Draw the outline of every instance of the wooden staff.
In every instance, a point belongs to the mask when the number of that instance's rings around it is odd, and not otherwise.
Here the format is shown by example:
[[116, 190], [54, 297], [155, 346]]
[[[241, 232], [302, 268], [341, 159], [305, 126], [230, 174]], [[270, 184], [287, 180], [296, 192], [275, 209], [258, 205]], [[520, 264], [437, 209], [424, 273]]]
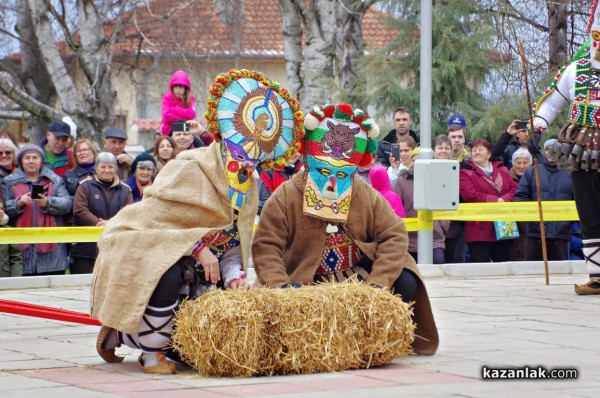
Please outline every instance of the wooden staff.
[[[538, 208], [540, 223], [540, 227], [542, 247], [542, 251], [545, 271], [546, 285], [549, 285], [549, 271], [547, 255], [547, 251], [545, 231], [545, 227], [543, 219], [543, 215], [540, 182], [539, 169], [537, 156], [533, 156], [533, 164], [535, 177]], [[535, 135], [534, 130], [532, 110], [532, 106], [528, 84], [528, 74], [525, 56], [523, 38], [519, 38], [519, 47], [521, 59], [526, 95], [529, 119], [530, 134], [529, 139], [534, 146], [536, 141], [533, 141]]]

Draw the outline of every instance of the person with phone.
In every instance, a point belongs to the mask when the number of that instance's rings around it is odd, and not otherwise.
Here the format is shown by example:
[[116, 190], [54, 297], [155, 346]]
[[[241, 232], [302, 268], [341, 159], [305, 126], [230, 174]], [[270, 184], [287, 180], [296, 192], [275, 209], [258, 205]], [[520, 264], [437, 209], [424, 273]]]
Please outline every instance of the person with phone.
[[410, 110], [405, 107], [400, 107], [395, 109], [392, 115], [394, 128], [379, 141], [376, 159], [376, 163], [382, 165], [387, 168], [393, 166], [390, 160], [391, 151], [390, 144], [398, 144], [410, 138], [414, 140], [417, 145], [419, 144], [419, 135], [413, 130], [411, 128], [413, 121]]
[[[398, 144], [391, 144], [393, 145], [397, 145], [397, 153], [391, 151], [389, 156], [390, 166], [387, 170], [391, 185], [394, 186], [400, 174], [404, 170], [408, 170], [412, 164], [411, 157], [411, 153], [417, 146], [417, 144], [412, 137], [408, 137], [405, 141], [403, 141]], [[389, 147], [393, 149], [393, 146]]]
[[[39, 145], [27, 144], [17, 153], [17, 160], [18, 168], [4, 180], [2, 187], [2, 193], [5, 200], [5, 210], [10, 219], [9, 226], [21, 228], [67, 226], [66, 216], [72, 208], [72, 199], [67, 190], [64, 181], [44, 164], [45, 155], [43, 150]], [[23, 276], [40, 275], [54, 275], [63, 274], [68, 266], [67, 259], [67, 252], [65, 244], [49, 243], [39, 244], [22, 244], [21, 249], [23, 261]]]
[[391, 147], [391, 154], [396, 160], [400, 159], [400, 145], [398, 144], [392, 144]]
[[[512, 122], [492, 147], [491, 160], [501, 160], [508, 169], [512, 169], [512, 156], [514, 152], [520, 148], [527, 150], [528, 149], [527, 144], [529, 137], [529, 122], [526, 120], [519, 120], [517, 119]], [[540, 131], [536, 131], [534, 135], [534, 142], [536, 146], [540, 144], [541, 136]], [[537, 158], [541, 163], [544, 159], [543, 156]], [[514, 136], [517, 140], [512, 140]]]

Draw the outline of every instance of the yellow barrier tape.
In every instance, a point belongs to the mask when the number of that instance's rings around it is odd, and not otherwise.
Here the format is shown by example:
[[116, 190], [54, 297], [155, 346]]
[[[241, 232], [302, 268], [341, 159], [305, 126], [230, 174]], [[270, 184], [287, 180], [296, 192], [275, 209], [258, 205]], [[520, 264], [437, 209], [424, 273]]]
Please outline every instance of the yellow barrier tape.
[[[538, 202], [487, 202], [485, 203], [460, 203], [458, 210], [452, 211], [433, 211], [433, 220], [480, 221], [494, 221], [498, 220], [507, 221], [518, 221], [539, 222]], [[542, 206], [544, 221], [575, 221], [579, 220], [574, 201], [544, 201]], [[420, 223], [420, 219], [425, 211], [419, 211], [419, 218], [410, 218], [404, 219], [407, 230], [411, 233], [420, 229], [426, 229], [427, 223]]]
[[[434, 220], [488, 221], [539, 221], [538, 202], [489, 202], [485, 203], [460, 203], [457, 211], [434, 211]], [[574, 201], [544, 201], [542, 204], [543, 215], [544, 221], [575, 221], [579, 219]]]
[[429, 231], [433, 230], [433, 212], [431, 211], [418, 211], [418, 226], [419, 230], [427, 230]]
[[97, 242], [104, 228], [102, 227], [53, 227], [49, 228], [0, 228], [0, 244], [13, 244], [26, 243], [30, 244], [47, 243], [70, 243], [93, 242]]
[[407, 231], [411, 232], [414, 231], [418, 231], [419, 227], [418, 229], [419, 224], [418, 222], [418, 218], [405, 218], [403, 220], [405, 224]]
[[[456, 211], [433, 211], [432, 219], [423, 211], [419, 211], [419, 218], [404, 218], [405, 225], [408, 231], [432, 230], [432, 220], [484, 221], [522, 221], [539, 222], [538, 206], [537, 202], [489, 202], [485, 203], [461, 203]], [[0, 228], [0, 244], [27, 243], [31, 244], [42, 243], [67, 243], [96, 242], [103, 231], [103, 227], [56, 227], [52, 228]], [[574, 221], [579, 220], [574, 201], [551, 201], [542, 203], [544, 221]]]

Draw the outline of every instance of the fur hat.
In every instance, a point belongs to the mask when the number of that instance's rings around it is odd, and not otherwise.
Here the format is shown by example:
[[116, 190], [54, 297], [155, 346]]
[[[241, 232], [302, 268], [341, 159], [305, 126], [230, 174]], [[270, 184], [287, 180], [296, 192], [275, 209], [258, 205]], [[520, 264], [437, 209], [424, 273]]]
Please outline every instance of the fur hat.
[[360, 109], [354, 109], [348, 104], [339, 104], [337, 105], [326, 105], [322, 107], [316, 107], [306, 116], [304, 125], [306, 131], [304, 153], [308, 155], [329, 157], [363, 167], [370, 164], [377, 150], [377, 142], [374, 138], [379, 134], [379, 127], [369, 115]]
[[33, 152], [37, 154], [41, 158], [42, 162], [45, 160], [45, 155], [43, 150], [40, 146], [33, 144], [26, 144], [21, 148], [17, 154], [17, 164], [22, 167], [22, 158], [27, 154]]

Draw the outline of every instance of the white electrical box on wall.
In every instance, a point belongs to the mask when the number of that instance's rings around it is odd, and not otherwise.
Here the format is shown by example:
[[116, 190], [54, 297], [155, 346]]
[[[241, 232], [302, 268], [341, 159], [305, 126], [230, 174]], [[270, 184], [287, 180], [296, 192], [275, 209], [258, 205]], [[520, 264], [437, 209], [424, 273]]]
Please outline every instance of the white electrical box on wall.
[[414, 208], [418, 210], [457, 210], [459, 202], [459, 173], [460, 169], [458, 161], [454, 160], [421, 159], [417, 159], [414, 164]]

